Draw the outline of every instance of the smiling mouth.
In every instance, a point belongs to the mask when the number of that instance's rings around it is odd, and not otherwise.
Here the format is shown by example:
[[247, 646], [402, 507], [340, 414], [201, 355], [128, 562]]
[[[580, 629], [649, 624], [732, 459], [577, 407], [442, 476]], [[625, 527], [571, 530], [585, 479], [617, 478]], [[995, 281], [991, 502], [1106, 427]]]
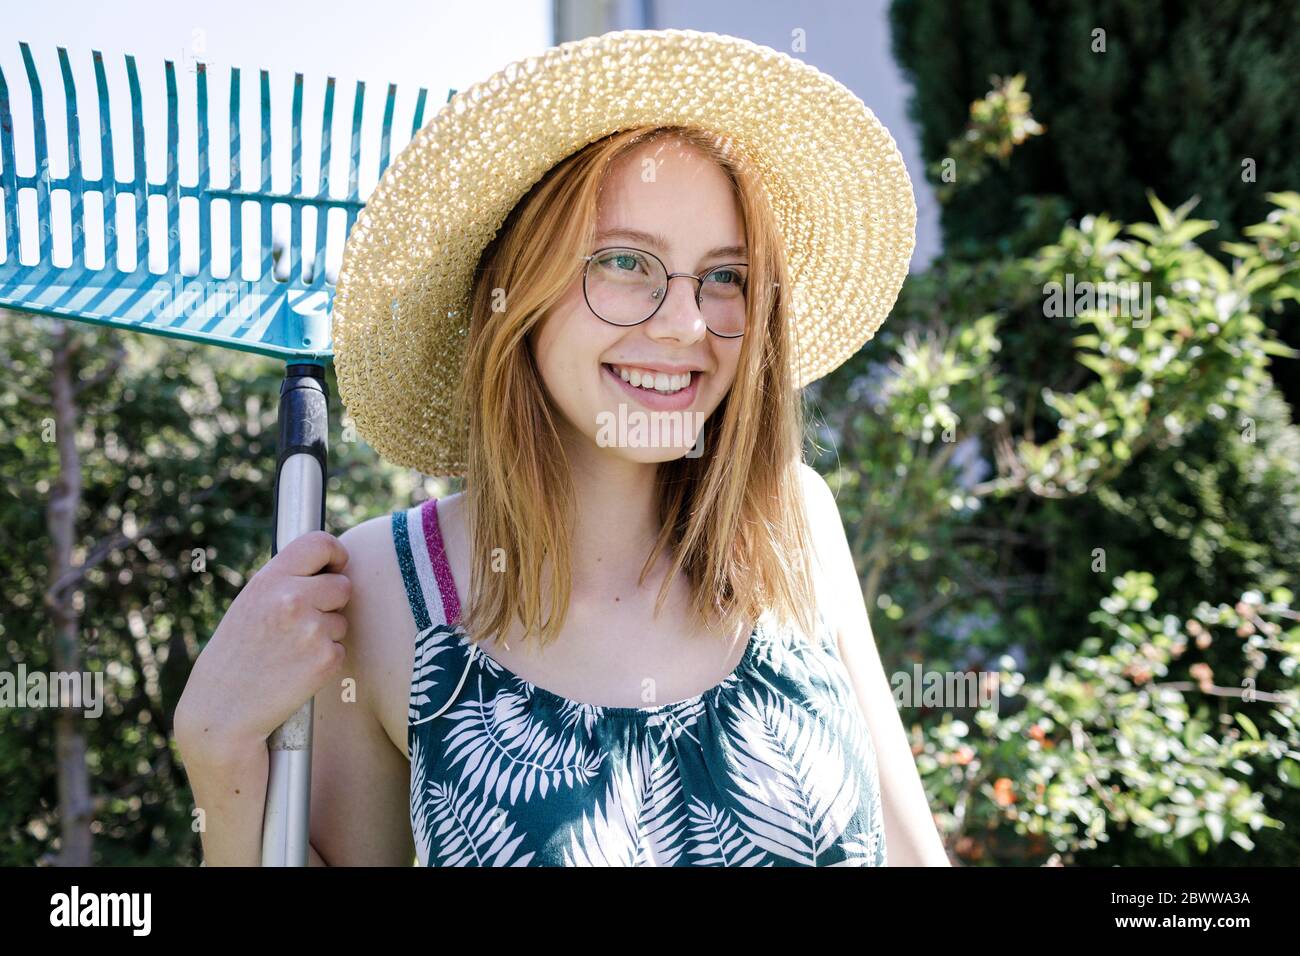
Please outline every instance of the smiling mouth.
[[[680, 381], [685, 376], [685, 383], [675, 388], [658, 388], [648, 382], [652, 381], [648, 378], [639, 383], [635, 382], [632, 376], [625, 376], [610, 363], [602, 363], [604, 368], [617, 378], [630, 387], [652, 394], [665, 395], [675, 395], [687, 390], [698, 382], [700, 372], [694, 371], [684, 375], [665, 377], [670, 381], [675, 380]], [[635, 377], [640, 378], [639, 374]]]

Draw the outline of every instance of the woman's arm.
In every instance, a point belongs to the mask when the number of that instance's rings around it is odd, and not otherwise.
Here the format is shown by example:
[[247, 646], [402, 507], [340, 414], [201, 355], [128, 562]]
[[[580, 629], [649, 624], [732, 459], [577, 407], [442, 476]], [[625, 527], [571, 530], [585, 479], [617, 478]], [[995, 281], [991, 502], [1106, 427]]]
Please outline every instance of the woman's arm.
[[[408, 815], [409, 764], [376, 715], [379, 702], [389, 706], [397, 735], [403, 730], [412, 644], [383, 612], [393, 604], [390, 582], [385, 580], [386, 519], [373, 519], [335, 539], [320, 535], [315, 542], [293, 542], [245, 590], [238, 599], [244, 609], [231, 620], [228, 633], [215, 635], [203, 654], [216, 654], [201, 675], [198, 662], [176, 713], [176, 739], [195, 798], [206, 865], [258, 866], [269, 768], [266, 734], [258, 721], [241, 720], [278, 693], [284, 713], [297, 706], [285, 676], [304, 671], [315, 689], [309, 860], [310, 865], [411, 865], [414, 855]], [[325, 582], [275, 580], [294, 573], [310, 576], [332, 552], [338, 572], [346, 577], [348, 600], [340, 621], [337, 653], [316, 662], [302, 658], [315, 647], [276, 622], [273, 609], [289, 606], [295, 621], [305, 616], [300, 604], [285, 605], [285, 596]], [[320, 603], [340, 608], [340, 597]]]
[[861, 587], [835, 498], [822, 477], [808, 466], [802, 465], [807, 509], [816, 553], [822, 599], [827, 619], [834, 622], [840, 651], [869, 728], [876, 753], [881, 786], [888, 864], [908, 866], [951, 866], [930, 811], [928, 801], [873, 637]]
[[[186, 761], [185, 768], [197, 807], [202, 808], [201, 837], [205, 866], [231, 865], [242, 866], [260, 866], [262, 829], [269, 760], [265, 741], [254, 741], [245, 748], [240, 748], [201, 764], [196, 761]], [[315, 866], [327, 865], [315, 848], [309, 844], [309, 864]]]
[[341, 572], [349, 556], [338, 540], [325, 532], [311, 532], [291, 542], [253, 575], [226, 612], [192, 668], [174, 715], [174, 738], [192, 787], [206, 865], [257, 865], [260, 861], [261, 830], [270, 760], [266, 743], [274, 728], [292, 715], [305, 700], [330, 683], [344, 664], [347, 621], [341, 611], [349, 599], [351, 584]]

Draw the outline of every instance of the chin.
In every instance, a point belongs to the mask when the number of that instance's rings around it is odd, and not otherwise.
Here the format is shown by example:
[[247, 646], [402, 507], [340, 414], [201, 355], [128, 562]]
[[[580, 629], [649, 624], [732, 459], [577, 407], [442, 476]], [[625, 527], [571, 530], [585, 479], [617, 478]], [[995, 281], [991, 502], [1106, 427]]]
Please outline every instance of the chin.
[[623, 460], [643, 464], [659, 464], [679, 460], [687, 457], [690, 449], [672, 448], [661, 448], [601, 448], [602, 451], [616, 455]]
[[598, 428], [589, 437], [598, 450], [626, 461], [644, 464], [655, 464], [673, 461], [688, 457], [700, 457], [701, 451], [694, 446], [704, 447], [706, 416], [702, 412], [690, 409], [679, 412], [653, 412], [625, 406], [602, 409], [593, 416]]

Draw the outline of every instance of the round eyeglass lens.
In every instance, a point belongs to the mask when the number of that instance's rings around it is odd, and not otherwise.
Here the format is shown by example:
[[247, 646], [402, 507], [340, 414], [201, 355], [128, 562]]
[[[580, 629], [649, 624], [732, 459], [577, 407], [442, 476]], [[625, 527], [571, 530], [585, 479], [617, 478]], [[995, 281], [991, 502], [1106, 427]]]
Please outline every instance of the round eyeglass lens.
[[[642, 322], [655, 312], [667, 289], [667, 275], [660, 261], [638, 249], [614, 248], [600, 251], [589, 261], [585, 277], [585, 290], [589, 305], [600, 317], [613, 324], [632, 325]], [[745, 294], [748, 268], [742, 264], [720, 266], [710, 271], [702, 283], [698, 282], [697, 301], [706, 324], [716, 335], [735, 336], [743, 332], [745, 321]]]

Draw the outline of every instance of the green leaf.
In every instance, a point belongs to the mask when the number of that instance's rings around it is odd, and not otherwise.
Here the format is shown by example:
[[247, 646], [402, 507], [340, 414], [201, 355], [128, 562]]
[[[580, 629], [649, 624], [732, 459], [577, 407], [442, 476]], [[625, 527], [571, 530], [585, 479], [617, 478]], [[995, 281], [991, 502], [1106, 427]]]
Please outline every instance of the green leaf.
[[1219, 244], [1221, 249], [1236, 258], [1245, 259], [1251, 258], [1257, 254], [1259, 250], [1256, 246], [1247, 243], [1235, 242], [1223, 242]]
[[1292, 191], [1283, 191], [1281, 192], [1270, 192], [1266, 193], [1266, 198], [1271, 202], [1280, 207], [1288, 209], [1296, 212], [1300, 212], [1300, 192]]
[[1171, 232], [1169, 239], [1170, 244], [1182, 245], [1217, 227], [1217, 223], [1212, 221], [1196, 220], [1181, 225]]
[[1300, 788], [1300, 763], [1290, 758], [1285, 758], [1279, 762], [1277, 770], [1279, 778], [1287, 785], [1294, 788]]
[[1078, 362], [1096, 373], [1104, 379], [1112, 377], [1114, 372], [1112, 359], [1093, 354], [1084, 353], [1077, 356]]
[[1282, 225], [1274, 223], [1262, 222], [1242, 228], [1242, 232], [1247, 236], [1269, 238], [1279, 240], [1285, 238], [1287, 231]]
[[1145, 223], [1130, 224], [1126, 229], [1126, 232], [1152, 245], [1158, 243], [1162, 236], [1161, 231], [1151, 224]]
[[1287, 358], [1300, 358], [1300, 351], [1292, 348], [1274, 339], [1263, 339], [1260, 344], [1260, 349], [1266, 354]]
[[1148, 201], [1155, 213], [1160, 227], [1167, 232], [1172, 231], [1177, 225], [1173, 215], [1168, 208], [1156, 196], [1153, 190], [1147, 189], [1146, 194]]
[[1276, 283], [1285, 273], [1285, 269], [1279, 265], [1271, 265], [1253, 269], [1244, 283], [1245, 291], [1252, 292]]
[[1234, 715], [1236, 720], [1249, 736], [1256, 741], [1261, 740], [1260, 734], [1255, 724], [1244, 714], [1239, 712]]

